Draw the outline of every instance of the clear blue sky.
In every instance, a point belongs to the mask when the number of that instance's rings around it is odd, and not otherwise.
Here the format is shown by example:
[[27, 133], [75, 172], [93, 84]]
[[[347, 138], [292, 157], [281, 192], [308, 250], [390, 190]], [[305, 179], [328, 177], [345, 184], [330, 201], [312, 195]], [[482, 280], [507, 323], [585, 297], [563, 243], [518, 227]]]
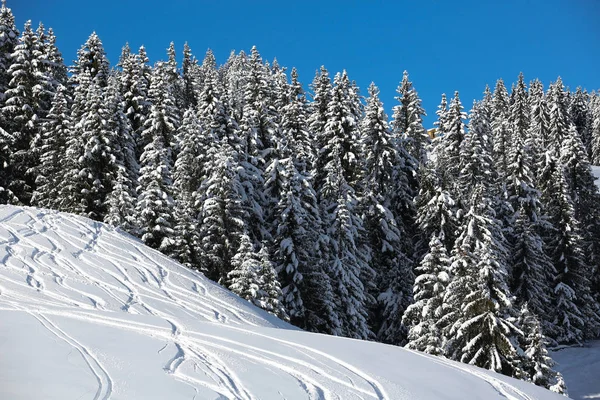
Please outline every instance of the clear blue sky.
[[301, 80], [306, 89], [320, 65], [325, 65], [332, 74], [345, 68], [365, 95], [371, 80], [378, 84], [388, 115], [395, 104], [395, 91], [404, 70], [408, 71], [429, 115], [425, 124], [432, 126], [441, 93], [451, 94], [459, 89], [464, 106], [469, 109], [474, 98], [480, 98], [486, 83], [493, 85], [500, 76], [510, 85], [522, 70], [527, 81], [539, 77], [546, 85], [560, 75], [569, 87], [583, 86], [590, 90], [600, 88], [600, 0], [504, 0], [454, 1], [432, 0], [406, 1], [326, 1], [299, 0], [295, 1], [108, 0], [100, 1], [60, 0], [7, 0], [7, 5], [14, 10], [19, 30], [29, 18], [36, 27], [40, 20], [48, 27], [53, 27], [58, 37], [58, 45], [69, 63], [75, 58], [76, 52], [93, 30], [98, 33], [104, 44], [112, 65], [117, 62], [122, 46], [128, 41], [134, 50], [144, 43], [152, 61], [163, 59], [170, 41], [174, 41], [180, 56], [184, 42], [188, 41], [196, 58], [202, 59], [207, 48], [212, 48], [220, 64], [226, 60], [231, 49], [248, 51], [255, 44], [265, 60], [276, 57], [281, 65], [298, 68]]

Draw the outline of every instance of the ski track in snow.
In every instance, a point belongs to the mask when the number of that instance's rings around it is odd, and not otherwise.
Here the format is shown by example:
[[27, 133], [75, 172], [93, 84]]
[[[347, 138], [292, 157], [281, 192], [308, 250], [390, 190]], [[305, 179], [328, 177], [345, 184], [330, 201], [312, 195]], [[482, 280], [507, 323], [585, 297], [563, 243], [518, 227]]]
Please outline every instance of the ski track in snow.
[[[194, 388], [196, 395], [201, 387], [208, 388], [226, 399], [259, 400], [246, 386], [227, 362], [227, 356], [233, 355], [281, 372], [295, 379], [310, 399], [342, 399], [331, 387], [340, 387], [355, 398], [370, 399], [390, 399], [381, 383], [358, 368], [319, 350], [252, 331], [247, 327], [266, 325], [230, 300], [219, 297], [200, 273], [179, 268], [169, 268], [173, 263], [162, 255], [133, 240], [124, 240], [121, 234], [101, 224], [53, 211], [24, 208], [9, 213], [0, 220], [0, 269], [3, 284], [0, 288], [0, 310], [21, 310], [36, 318], [46, 330], [79, 352], [99, 385], [93, 400], [110, 399], [116, 387], [108, 366], [102, 364], [92, 349], [86, 347], [84, 338], [76, 338], [57, 323], [61, 317], [112, 327], [163, 340], [165, 344], [157, 353], [175, 350], [164, 368], [165, 373]], [[229, 329], [268, 339], [265, 343], [276, 343], [293, 350], [293, 355], [283, 354], [261, 347], [198, 331], [189, 330], [181, 318], [223, 324]], [[119, 312], [150, 315], [164, 321], [164, 327], [132, 321]], [[193, 370], [204, 368], [204, 373], [192, 374], [184, 366], [194, 366]], [[171, 307], [169, 312], [163, 311], [162, 305]]]

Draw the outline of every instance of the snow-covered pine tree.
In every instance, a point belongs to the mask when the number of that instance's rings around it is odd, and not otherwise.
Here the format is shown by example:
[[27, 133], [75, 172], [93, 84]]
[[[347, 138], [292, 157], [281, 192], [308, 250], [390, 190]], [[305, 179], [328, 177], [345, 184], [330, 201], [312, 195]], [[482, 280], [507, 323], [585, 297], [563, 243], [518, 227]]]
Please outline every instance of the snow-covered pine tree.
[[64, 172], [63, 165], [66, 152], [66, 146], [67, 142], [72, 136], [72, 124], [70, 116], [70, 111], [68, 107], [68, 89], [62, 85], [57, 88], [56, 93], [52, 102], [52, 106], [41, 128], [41, 140], [40, 165], [37, 171], [36, 184], [36, 188], [32, 198], [32, 204], [44, 208], [59, 209], [59, 195]]
[[[527, 136], [530, 124], [530, 116], [531, 112], [528, 95], [522, 71], [519, 75], [517, 83], [512, 94], [512, 98], [513, 100], [509, 107], [509, 126], [511, 131], [510, 140], [506, 149], [510, 155], [510, 150], [515, 141], [515, 136], [519, 136], [523, 142]], [[509, 164], [512, 160], [508, 160]]]
[[568, 133], [570, 121], [565, 102], [566, 95], [565, 95], [562, 81], [559, 77], [557, 81], [549, 86], [547, 96], [547, 100], [549, 111], [549, 117], [548, 132], [549, 146], [545, 149], [553, 151], [556, 157], [560, 156], [562, 144], [566, 138]]
[[448, 111], [444, 115], [444, 125], [442, 128], [443, 136], [436, 150], [436, 162], [438, 169], [442, 174], [442, 186], [445, 190], [449, 190], [454, 196], [458, 194], [456, 185], [460, 170], [460, 154], [461, 144], [465, 137], [465, 123], [466, 115], [463, 111], [463, 107], [460, 100], [458, 92], [455, 92], [455, 96], [451, 101]]
[[421, 165], [427, 160], [427, 147], [430, 142], [430, 138], [426, 130], [423, 125], [422, 117], [426, 115], [425, 111], [422, 106], [421, 101], [412, 83], [408, 78], [408, 72], [404, 71], [402, 80], [396, 91], [398, 95], [396, 98], [400, 104], [394, 107], [392, 126], [395, 133], [406, 141], [406, 148], [410, 155]]
[[[12, 77], [9, 73], [9, 70], [12, 63], [12, 55], [19, 40], [19, 32], [15, 24], [15, 19], [11, 9], [6, 7], [6, 0], [2, 0], [0, 11], [0, 106], [3, 106], [4, 94], [8, 88], [9, 83]], [[1, 128], [6, 129], [6, 126], [4, 125], [7, 121], [0, 119]], [[0, 112], [0, 117], [3, 115]]]
[[530, 151], [533, 158], [532, 172], [534, 177], [538, 176], [537, 172], [545, 157], [544, 154], [546, 150], [550, 148], [549, 131], [549, 112], [542, 84], [539, 80], [534, 80], [530, 85], [529, 95], [530, 107], [530, 125], [528, 135], [531, 145]]
[[367, 308], [373, 300], [365, 287], [373, 283], [374, 273], [369, 264], [370, 254], [368, 239], [358, 212], [357, 195], [350, 182], [359, 177], [362, 171], [358, 171], [358, 144], [356, 140], [357, 116], [356, 103], [351, 101], [348, 97], [353, 90], [346, 74], [337, 74], [331, 100], [327, 110], [327, 122], [324, 129], [323, 140], [326, 145], [319, 152], [316, 165], [323, 165], [322, 174], [318, 174], [315, 186], [317, 190], [322, 218], [329, 240], [329, 255], [324, 255], [328, 263], [327, 271], [331, 278], [338, 305], [337, 309], [341, 324], [339, 331], [333, 333], [345, 336], [365, 339], [372, 336], [367, 323]]
[[67, 86], [68, 82], [67, 67], [65, 66], [63, 57], [56, 45], [56, 37], [52, 28], [49, 28], [46, 35], [46, 40], [43, 44], [44, 63], [46, 71], [50, 78], [50, 82], [54, 90], [51, 92], [54, 93], [59, 85]]
[[406, 310], [402, 319], [402, 323], [409, 328], [407, 348], [424, 352], [434, 355], [442, 356], [444, 353], [442, 337], [436, 322], [442, 315], [442, 305], [446, 287], [449, 282], [450, 259], [445, 246], [437, 234], [433, 234], [428, 245], [429, 250], [416, 269], [416, 277], [413, 290], [414, 302]]
[[592, 118], [591, 129], [591, 163], [594, 165], [600, 166], [600, 95], [596, 94], [593, 98], [590, 105]]
[[98, 87], [103, 88], [108, 85], [109, 69], [109, 63], [102, 43], [96, 32], [93, 32], [82, 47], [77, 51], [77, 60], [74, 61], [74, 65], [70, 69], [71, 75], [71, 81], [76, 85], [80, 84], [80, 77], [84, 71], [88, 71], [90, 78]]
[[493, 157], [496, 169], [501, 179], [505, 176], [508, 164], [508, 153], [511, 141], [511, 134], [509, 125], [510, 103], [507, 90], [502, 79], [499, 79], [496, 84], [493, 96], [491, 122], [492, 126], [493, 144]]
[[185, 104], [183, 82], [176, 59], [175, 43], [171, 41], [167, 51], [168, 60], [163, 65], [165, 77], [170, 92], [173, 97], [176, 111], [187, 109]]
[[512, 305], [507, 282], [508, 278], [506, 261], [507, 257], [505, 243], [499, 223], [495, 218], [491, 200], [485, 183], [481, 183], [473, 190], [470, 202], [470, 207], [465, 217], [461, 233], [452, 252], [451, 281], [446, 290], [443, 307], [445, 314], [440, 321], [446, 337], [446, 355], [450, 358], [515, 377], [520, 378], [523, 373], [515, 346], [516, 340], [523, 333], [510, 321], [515, 315]]
[[550, 356], [546, 348], [547, 340], [544, 334], [539, 321], [535, 313], [531, 311], [526, 302], [521, 308], [518, 320], [518, 324], [523, 333], [520, 344], [524, 352], [523, 363], [523, 368], [526, 378], [533, 383], [551, 390], [558, 393], [566, 395], [567, 393], [561, 374], [553, 370], [554, 362]]
[[184, 103], [184, 107], [188, 108], [191, 107], [196, 107], [197, 103], [197, 88], [198, 84], [196, 80], [198, 66], [196, 58], [192, 54], [191, 50], [187, 42], [184, 43], [182, 66], [182, 92]]
[[544, 331], [548, 331], [552, 322], [550, 315], [550, 303], [551, 283], [555, 273], [552, 263], [545, 250], [543, 241], [540, 234], [548, 225], [542, 213], [540, 193], [535, 187], [535, 180], [532, 174], [533, 160], [531, 152], [534, 142], [527, 132], [519, 131], [516, 127], [513, 133], [513, 141], [508, 159], [506, 182], [509, 203], [516, 212], [513, 217], [514, 221], [511, 233], [512, 250], [511, 254], [512, 276], [511, 285], [518, 304], [528, 303], [531, 311], [540, 318]]
[[45, 88], [47, 81], [46, 75], [38, 74], [42, 61], [42, 50], [37, 37], [31, 26], [31, 21], [27, 21], [11, 56], [12, 62], [8, 70], [9, 82], [4, 96], [4, 105], [2, 109], [3, 129], [10, 133], [13, 138], [10, 151], [9, 175], [11, 176], [10, 189], [22, 204], [30, 204], [31, 197], [35, 186], [35, 174], [33, 170], [37, 165], [39, 153], [31, 151], [32, 143], [36, 140], [39, 133], [42, 115], [38, 115], [44, 107], [42, 107], [45, 93], [39, 92], [36, 88]]
[[228, 278], [228, 273], [232, 270], [231, 262], [239, 247], [242, 235], [246, 234], [245, 225], [248, 220], [248, 211], [244, 205], [245, 190], [239, 176], [239, 156], [228, 143], [226, 138], [214, 143], [209, 150], [210, 157], [206, 167], [207, 178], [203, 181], [199, 191], [199, 205], [201, 212], [200, 237], [202, 238], [201, 253], [201, 263], [202, 269], [206, 276], [215, 281], [225, 284]]
[[[196, 205], [196, 200], [201, 181], [200, 172], [202, 166], [198, 165], [198, 141], [203, 133], [200, 127], [200, 123], [194, 109], [191, 108], [185, 111], [182, 123], [177, 132], [177, 136], [179, 143], [180, 152], [173, 169], [173, 188], [175, 200], [175, 223], [172, 253], [170, 255], [186, 266], [196, 269], [200, 268], [200, 257], [199, 252], [201, 239], [198, 228], [199, 223], [198, 219], [199, 215]], [[216, 141], [216, 137], [211, 139]]]
[[[96, 220], [102, 220], [106, 212], [106, 197], [111, 191], [121, 157], [117, 133], [114, 125], [109, 123], [112, 117], [111, 106], [107, 101], [108, 97], [106, 88], [101, 88], [93, 80], [87, 89], [85, 99], [82, 105], [80, 118], [73, 128], [73, 134], [68, 145], [71, 153], [75, 161], [72, 169], [66, 177], [67, 181], [72, 183], [72, 187], [68, 185], [63, 188], [61, 195], [66, 211], [83, 215]], [[87, 70], [83, 73], [89, 77]]]
[[594, 321], [590, 318], [594, 313], [593, 307], [595, 303], [589, 298], [590, 288], [584, 254], [580, 223], [575, 217], [575, 212], [569, 186], [566, 180], [563, 168], [553, 155], [551, 151], [547, 151], [544, 165], [540, 172], [540, 187], [542, 194], [542, 203], [553, 229], [544, 231], [544, 239], [557, 273], [553, 282], [553, 296], [552, 300], [553, 320], [553, 330], [547, 333], [550, 338], [561, 344], [581, 343], [588, 331], [592, 330]]
[[412, 252], [407, 254], [405, 250], [412, 250], [408, 233], [411, 229], [404, 224], [403, 216], [397, 213], [402, 209], [398, 205], [410, 190], [403, 168], [410, 157], [395, 145], [394, 135], [389, 128], [383, 106], [379, 98], [379, 89], [372, 83], [370, 87], [365, 114], [359, 128], [360, 137], [365, 159], [365, 173], [364, 180], [361, 184], [360, 207], [363, 213], [363, 219], [372, 253], [370, 265], [376, 274], [375, 287], [369, 288], [377, 301], [371, 313], [372, 317], [370, 324], [380, 340], [388, 343], [401, 344], [405, 341], [407, 332], [401, 321], [403, 313], [412, 301], [413, 271]]
[[568, 108], [569, 118], [575, 126], [576, 129], [584, 146], [587, 155], [590, 156], [591, 144], [591, 122], [589, 105], [590, 99], [589, 94], [580, 87], [577, 87], [576, 92], [572, 94]]
[[172, 169], [173, 159], [171, 148], [178, 123], [173, 96], [170, 89], [166, 67], [163, 63], [157, 63], [154, 70], [150, 89], [151, 111], [145, 124], [145, 129], [142, 133], [142, 138], [149, 143], [145, 145], [140, 161], [140, 173], [138, 191], [138, 200], [135, 214], [140, 236], [146, 244], [168, 254], [172, 251], [174, 222], [174, 202], [172, 196]]
[[316, 156], [314, 168], [315, 174], [315, 188], [320, 187], [324, 178], [323, 173], [323, 168], [326, 161], [326, 157], [321, 157], [318, 153], [326, 146], [327, 142], [325, 135], [325, 126], [327, 122], [327, 110], [331, 101], [332, 91], [332, 84], [327, 69], [322, 65], [311, 84], [312, 96], [313, 100], [310, 104], [310, 114], [308, 117], [308, 126], [312, 136], [315, 155]]
[[148, 97], [149, 82], [144, 73], [144, 67], [139, 54], [132, 54], [127, 43], [123, 48], [119, 65], [122, 71], [118, 74], [119, 84], [119, 90], [123, 98], [123, 109], [130, 122], [133, 137], [136, 143], [136, 155], [138, 160], [143, 150], [141, 136], [144, 126], [145, 121], [149, 113], [150, 105]]
[[456, 216], [456, 203], [448, 191], [443, 189], [441, 183], [440, 174], [435, 167], [435, 163], [429, 161], [427, 165], [421, 168], [419, 172], [420, 180], [420, 190], [418, 195], [415, 199], [415, 203], [417, 210], [417, 216], [416, 223], [419, 229], [421, 239], [417, 246], [418, 255], [425, 254], [429, 251], [427, 239], [437, 235], [445, 246], [447, 252], [450, 252], [455, 242], [458, 223]]
[[277, 274], [269, 257], [269, 253], [266, 245], [263, 245], [258, 253], [260, 261], [260, 265], [258, 269], [259, 283], [259, 307], [275, 315], [279, 318], [283, 320], [289, 321], [289, 317], [282, 301], [283, 294], [279, 283]]

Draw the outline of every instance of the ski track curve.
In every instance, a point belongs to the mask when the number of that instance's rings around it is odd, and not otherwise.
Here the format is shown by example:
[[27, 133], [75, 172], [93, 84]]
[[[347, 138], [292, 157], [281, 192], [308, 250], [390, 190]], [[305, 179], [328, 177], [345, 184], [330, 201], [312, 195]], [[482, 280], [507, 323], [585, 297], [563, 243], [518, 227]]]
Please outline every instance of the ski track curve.
[[[364, 370], [322, 350], [247, 328], [260, 325], [260, 319], [227, 299], [227, 295], [209, 286], [202, 272], [167, 267], [173, 262], [155, 250], [147, 249], [136, 239], [124, 241], [120, 232], [97, 222], [52, 211], [23, 208], [6, 213], [0, 220], [0, 254], [0, 273], [5, 270], [0, 288], [0, 310], [16, 310], [28, 313], [47, 330], [79, 353], [99, 384], [93, 400], [108, 400], [115, 391], [115, 383], [109, 372], [109, 366], [103, 364], [90, 348], [76, 339], [57, 323], [58, 317], [79, 320], [127, 331], [161, 340], [164, 345], [157, 351], [170, 357], [163, 367], [164, 373], [193, 388], [197, 396], [200, 388], [206, 388], [225, 398], [245, 400], [258, 400], [226, 359], [228, 355], [247, 360], [271, 370], [281, 372], [294, 379], [311, 400], [331, 400], [343, 398], [333, 388], [339, 388], [349, 395], [362, 399], [391, 400], [383, 384]], [[443, 359], [411, 351], [436, 363], [487, 382], [497, 393], [509, 400], [534, 400], [512, 384], [466, 366], [461, 366]], [[221, 325], [232, 331], [266, 339], [256, 345], [188, 328], [185, 318]], [[152, 324], [128, 319], [126, 313], [153, 316], [159, 322]], [[288, 353], [272, 351], [272, 343], [291, 349]], [[177, 312], [177, 319], [173, 312], [163, 311], [162, 304]], [[32, 291], [37, 294], [30, 298], [26, 295]]]

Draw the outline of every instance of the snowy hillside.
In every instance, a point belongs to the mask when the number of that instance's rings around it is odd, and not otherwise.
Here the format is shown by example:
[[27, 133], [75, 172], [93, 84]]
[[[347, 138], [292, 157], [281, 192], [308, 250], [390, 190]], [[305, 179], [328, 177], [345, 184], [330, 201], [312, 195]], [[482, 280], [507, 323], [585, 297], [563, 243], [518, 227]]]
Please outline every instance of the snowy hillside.
[[589, 343], [586, 347], [578, 347], [566, 348], [552, 353], [552, 357], [557, 363], [556, 369], [561, 372], [569, 387], [569, 393], [570, 397], [576, 400], [595, 399], [600, 399], [600, 341]]
[[239, 299], [197, 273], [190, 271], [143, 245], [135, 239], [100, 223], [52, 211], [2, 206], [0, 214], [0, 399], [7, 399], [271, 399], [497, 399], [559, 399], [563, 397], [529, 384], [472, 367], [385, 345], [302, 332]]

